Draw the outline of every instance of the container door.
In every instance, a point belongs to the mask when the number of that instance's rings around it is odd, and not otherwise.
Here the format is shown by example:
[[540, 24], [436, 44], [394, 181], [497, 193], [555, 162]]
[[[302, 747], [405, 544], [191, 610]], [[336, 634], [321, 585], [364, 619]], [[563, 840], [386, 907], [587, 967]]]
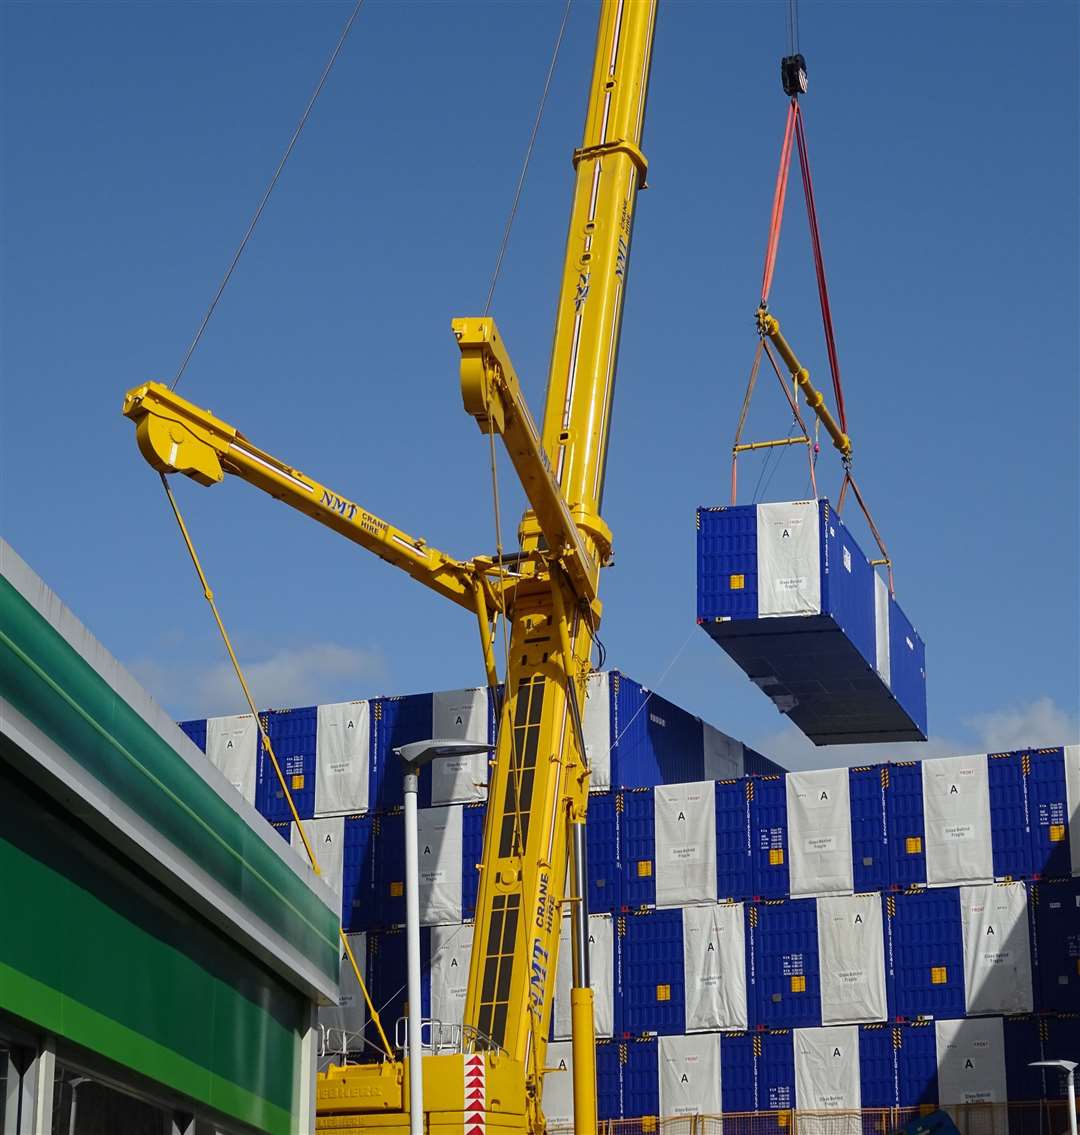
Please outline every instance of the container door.
[[682, 910], [685, 995], [685, 1032], [747, 1029], [746, 965], [744, 911], [743, 903], [688, 907]]
[[875, 894], [822, 898], [817, 901], [817, 924], [821, 989], [822, 1022], [826, 1025], [884, 1022], [887, 1018], [883, 923], [881, 898]]
[[367, 811], [369, 806], [369, 770], [371, 750], [370, 725], [370, 703], [365, 700], [317, 706], [315, 777], [315, 816], [342, 815]]

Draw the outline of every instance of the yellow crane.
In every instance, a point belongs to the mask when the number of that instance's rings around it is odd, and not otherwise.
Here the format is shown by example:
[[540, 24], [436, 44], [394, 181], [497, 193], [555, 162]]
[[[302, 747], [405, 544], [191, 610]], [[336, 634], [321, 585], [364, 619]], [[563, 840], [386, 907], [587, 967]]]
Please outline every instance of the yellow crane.
[[[596, 1135], [596, 1097], [593, 1002], [588, 973], [585, 821], [590, 780], [580, 722], [594, 639], [600, 619], [599, 571], [610, 560], [611, 534], [601, 515], [617, 356], [636, 198], [647, 171], [641, 145], [657, 0], [603, 0], [582, 146], [572, 154], [576, 175], [542, 429], [538, 431], [493, 318], [458, 318], [451, 324], [461, 353], [462, 401], [483, 432], [501, 437], [530, 503], [519, 527], [519, 551], [509, 558], [456, 559], [390, 524], [251, 443], [240, 432], [157, 382], [128, 391], [122, 411], [136, 423], [139, 449], [154, 469], [212, 485], [231, 473], [344, 535], [470, 611], [478, 620], [488, 682], [497, 685], [493, 627], [500, 616], [510, 625], [504, 696], [491, 772], [470, 974], [459, 1051], [425, 1056], [422, 1082], [429, 1135], [544, 1130], [541, 1097], [564, 901], [572, 915], [572, 1040], [575, 1128], [578, 1135]], [[409, 1123], [408, 1061], [388, 1060], [380, 1064], [333, 1066], [318, 1079], [318, 1130], [342, 1133], [373, 1130], [404, 1135]]]

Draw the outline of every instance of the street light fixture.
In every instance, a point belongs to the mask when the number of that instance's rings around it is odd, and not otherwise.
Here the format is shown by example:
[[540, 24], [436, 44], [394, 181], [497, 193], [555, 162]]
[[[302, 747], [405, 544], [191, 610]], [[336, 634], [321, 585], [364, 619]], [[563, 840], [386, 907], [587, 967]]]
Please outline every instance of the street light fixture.
[[407, 980], [408, 1013], [407, 1044], [409, 1064], [410, 1118], [410, 1135], [423, 1135], [422, 1025], [420, 940], [417, 800], [419, 771], [438, 757], [473, 755], [491, 751], [494, 746], [484, 743], [455, 740], [430, 739], [404, 745], [392, 750], [404, 763], [405, 886], [408, 975]]
[[1028, 1063], [1032, 1067], [1051, 1067], [1056, 1068], [1066, 1073], [1066, 1080], [1070, 1129], [1070, 1135], [1077, 1135], [1077, 1121], [1074, 1072], [1078, 1065], [1077, 1062], [1065, 1060], [1043, 1060]]

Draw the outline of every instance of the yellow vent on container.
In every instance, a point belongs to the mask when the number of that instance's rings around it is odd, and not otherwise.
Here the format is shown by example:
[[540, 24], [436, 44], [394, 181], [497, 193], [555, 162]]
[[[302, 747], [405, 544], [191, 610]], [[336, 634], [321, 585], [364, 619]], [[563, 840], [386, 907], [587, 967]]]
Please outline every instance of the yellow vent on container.
[[908, 836], [905, 841], [905, 849], [907, 854], [912, 855], [920, 854], [922, 851], [922, 836]]
[[638, 877], [651, 877], [653, 873], [652, 861], [648, 860], [642, 860], [637, 862], [637, 873]]
[[400, 881], [392, 881], [389, 888], [391, 897], [401, 897], [404, 892], [404, 884]]
[[1050, 842], [1062, 842], [1065, 838], [1065, 826], [1061, 824], [1051, 824], [1049, 827], [1049, 838]]
[[791, 992], [796, 993], [806, 992], [806, 980], [804, 975], [793, 975], [791, 978]]
[[745, 578], [744, 574], [732, 574], [730, 577], [730, 590], [741, 590], [745, 588]]
[[656, 999], [658, 1002], [663, 1001], [670, 1001], [671, 997], [671, 990], [669, 984], [658, 984], [656, 987]]
[[946, 984], [948, 979], [947, 974], [947, 967], [941, 966], [931, 968], [931, 984], [939, 985]]
[[776, 1113], [776, 1118], [777, 1126], [781, 1128], [787, 1128], [789, 1125], [789, 1117], [790, 1113], [787, 1111], [780, 1111]]
[[294, 774], [291, 779], [291, 788], [295, 791], [304, 789], [304, 774]]
[[651, 1133], [657, 1131], [657, 1118], [654, 1116], [643, 1116], [640, 1120], [640, 1128], [643, 1133]]
[[769, 864], [772, 866], [776, 866], [783, 865], [784, 861], [784, 852], [782, 848], [774, 848], [769, 850]]

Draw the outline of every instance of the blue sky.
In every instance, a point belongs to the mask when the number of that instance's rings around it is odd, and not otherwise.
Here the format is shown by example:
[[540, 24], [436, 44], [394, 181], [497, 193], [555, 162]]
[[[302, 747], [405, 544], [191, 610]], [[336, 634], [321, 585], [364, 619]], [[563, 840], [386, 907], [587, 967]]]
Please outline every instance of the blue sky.
[[[767, 752], [798, 765], [1049, 743], [1075, 735], [1079, 692], [1077, 6], [1072, 2], [802, 3], [801, 40], [812, 84], [804, 104], [858, 475], [896, 559], [897, 596], [927, 641], [931, 746], [813, 752], [694, 623], [694, 507], [727, 502], [730, 439], [755, 341], [752, 320], [785, 105], [776, 74], [786, 46], [785, 4], [669, 2], [660, 11], [645, 140], [651, 188], [639, 199], [605, 500], [618, 560], [603, 580], [608, 661], [672, 699]], [[344, 3], [8, 3], [3, 9], [3, 534], [178, 717], [223, 712], [238, 704], [212, 625], [159, 488], [118, 409], [126, 387], [173, 374], [350, 8]], [[461, 409], [451, 317], [481, 309], [563, 4], [368, 2], [180, 389], [280, 457], [457, 556], [494, 548], [486, 443]], [[208, 490], [182, 483], [178, 494], [261, 703], [277, 705], [480, 684], [483, 666], [469, 618], [360, 550], [238, 482]], [[539, 417], [572, 183], [569, 155], [580, 139], [598, 8], [576, 0], [493, 310]], [[826, 374], [801, 198], [793, 182], [772, 305], [816, 376]], [[805, 465], [791, 452], [767, 486], [773, 500], [805, 495]], [[788, 429], [777, 399], [760, 397], [751, 430], [761, 437]], [[512, 529], [521, 499], [504, 464], [500, 478]], [[834, 496], [840, 469], [823, 453], [819, 479]]]

